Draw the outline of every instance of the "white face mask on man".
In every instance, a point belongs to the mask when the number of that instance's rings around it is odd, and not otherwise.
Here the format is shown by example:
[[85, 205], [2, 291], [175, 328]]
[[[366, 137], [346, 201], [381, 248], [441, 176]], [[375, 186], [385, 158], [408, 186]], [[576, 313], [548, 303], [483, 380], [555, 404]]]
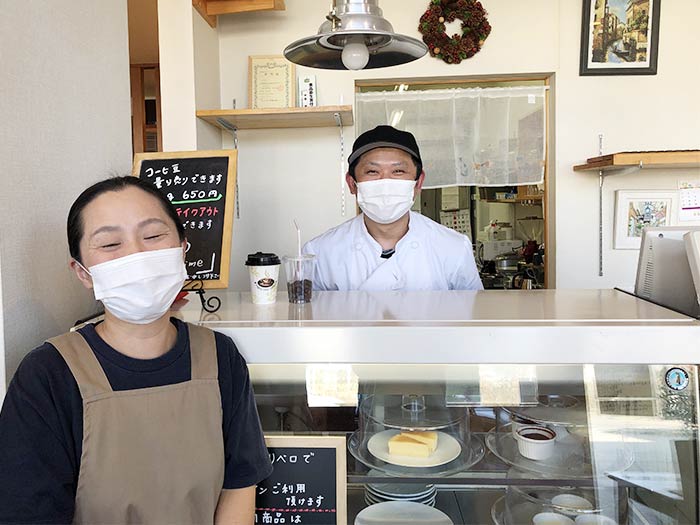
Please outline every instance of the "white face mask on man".
[[399, 219], [409, 211], [414, 201], [415, 180], [389, 179], [380, 179], [357, 183], [357, 203], [365, 215], [375, 222], [382, 224], [389, 224]]
[[137, 324], [148, 324], [162, 317], [168, 310], [180, 291], [187, 276], [182, 247], [140, 252], [95, 265], [87, 269], [80, 265], [92, 278], [95, 299], [100, 300], [108, 311], [122, 321]]

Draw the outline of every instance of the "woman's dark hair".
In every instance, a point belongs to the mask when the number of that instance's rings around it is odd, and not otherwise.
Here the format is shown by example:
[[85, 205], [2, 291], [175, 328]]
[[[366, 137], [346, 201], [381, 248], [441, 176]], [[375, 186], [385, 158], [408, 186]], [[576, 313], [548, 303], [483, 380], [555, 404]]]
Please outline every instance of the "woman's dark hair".
[[135, 187], [140, 189], [156, 198], [166, 213], [172, 220], [176, 227], [180, 241], [184, 241], [185, 237], [184, 228], [174, 208], [165, 196], [151, 183], [141, 178], [130, 176], [118, 176], [103, 180], [89, 187], [81, 193], [71, 206], [67, 221], [67, 233], [70, 256], [82, 263], [80, 251], [80, 243], [84, 233], [83, 228], [82, 213], [85, 207], [97, 197], [107, 192], [124, 190], [129, 187]]

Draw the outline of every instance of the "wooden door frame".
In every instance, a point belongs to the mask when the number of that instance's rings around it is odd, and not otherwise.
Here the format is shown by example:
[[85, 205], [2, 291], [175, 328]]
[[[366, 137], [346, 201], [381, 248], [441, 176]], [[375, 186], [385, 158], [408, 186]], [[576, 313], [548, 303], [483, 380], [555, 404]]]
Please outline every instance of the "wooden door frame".
[[149, 70], [154, 70], [155, 74], [156, 92], [156, 125], [157, 151], [162, 151], [162, 128], [160, 86], [160, 72], [158, 63], [142, 63], [140, 64], [130, 64], [131, 105], [132, 119], [132, 145], [134, 154], [145, 152], [146, 140], [145, 125], [145, 112], [144, 83], [144, 71]]
[[545, 288], [556, 287], [556, 265], [554, 240], [555, 236], [555, 224], [550, 224], [550, 217], [554, 217], [554, 210], [555, 202], [553, 189], [554, 181], [550, 181], [551, 168], [553, 161], [553, 151], [550, 147], [552, 138], [554, 112], [552, 90], [554, 86], [554, 72], [546, 73], [493, 75], [436, 77], [411, 77], [388, 79], [368, 79], [355, 81], [355, 93], [361, 92], [362, 88], [373, 87], [384, 87], [391, 88], [400, 84], [406, 84], [415, 86], [428, 85], [443, 85], [448, 88], [460, 84], [481, 84], [495, 82], [542, 82], [545, 87], [545, 160], [543, 180], [544, 190], [542, 201], [542, 208], [544, 227], [545, 261]]

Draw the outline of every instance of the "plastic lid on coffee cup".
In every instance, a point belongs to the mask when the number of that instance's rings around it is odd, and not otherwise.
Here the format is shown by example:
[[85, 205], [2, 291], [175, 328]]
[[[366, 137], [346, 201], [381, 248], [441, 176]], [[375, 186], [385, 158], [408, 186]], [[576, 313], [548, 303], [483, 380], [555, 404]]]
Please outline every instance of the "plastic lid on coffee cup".
[[281, 264], [278, 256], [273, 253], [269, 253], [257, 252], [253, 254], [248, 254], [247, 259], [245, 263], [246, 266], [268, 266], [277, 265]]

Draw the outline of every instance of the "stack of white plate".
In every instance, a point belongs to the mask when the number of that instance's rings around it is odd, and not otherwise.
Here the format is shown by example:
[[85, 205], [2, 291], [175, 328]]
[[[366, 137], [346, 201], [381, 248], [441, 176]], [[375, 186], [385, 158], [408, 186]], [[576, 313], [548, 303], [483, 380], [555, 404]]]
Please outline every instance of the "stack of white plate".
[[394, 483], [379, 483], [367, 484], [365, 487], [365, 503], [368, 505], [390, 501], [402, 501], [419, 503], [431, 506], [435, 506], [435, 501], [437, 490], [435, 486], [431, 485], [408, 483]]
[[401, 501], [391, 501], [372, 505], [365, 508], [358, 514], [353, 525], [386, 525], [390, 524], [397, 525], [454, 525], [451, 519], [445, 514], [439, 510], [431, 507], [413, 502]]

